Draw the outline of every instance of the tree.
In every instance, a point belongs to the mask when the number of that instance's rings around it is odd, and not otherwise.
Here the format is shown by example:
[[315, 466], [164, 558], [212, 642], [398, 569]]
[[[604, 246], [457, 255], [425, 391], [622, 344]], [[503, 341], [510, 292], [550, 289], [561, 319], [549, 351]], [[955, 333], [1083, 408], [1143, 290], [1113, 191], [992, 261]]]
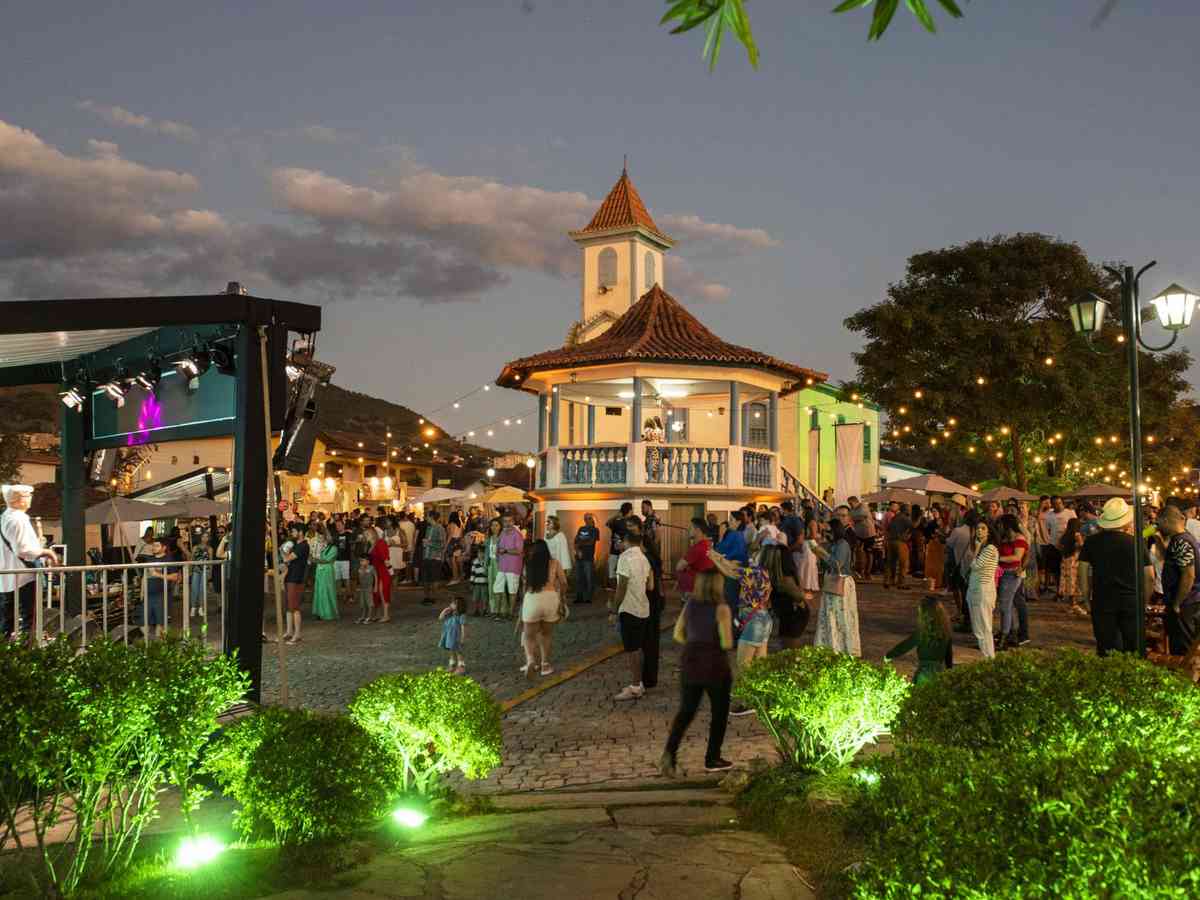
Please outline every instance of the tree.
[[0, 435], [0, 483], [13, 483], [19, 478], [21, 467], [20, 459], [28, 453], [29, 449], [28, 439], [24, 434], [9, 433]]
[[[745, 48], [752, 66], [757, 68], [759, 56], [745, 9], [745, 0], [666, 0], [669, 9], [660, 21], [660, 25], [678, 21], [671, 34], [680, 34], [705, 24], [706, 37], [701, 56], [709, 60], [710, 71], [715, 67], [721, 48], [724, 31], [729, 29]], [[833, 9], [834, 13], [847, 12], [875, 4], [868, 32], [868, 40], [879, 40], [888, 29], [899, 6], [899, 0], [845, 0]], [[954, 0], [905, 0], [905, 6], [929, 33], [936, 33], [936, 22], [930, 10], [935, 3], [953, 18], [963, 18], [962, 10]], [[1113, 11], [1119, 0], [1104, 0], [1092, 21], [1092, 28], [1099, 27]]]
[[[1089, 261], [1077, 245], [1038, 234], [1018, 234], [977, 241], [911, 256], [904, 279], [889, 286], [888, 298], [847, 318], [845, 327], [863, 334], [867, 343], [855, 357], [858, 379], [850, 387], [885, 407], [889, 420], [885, 437], [898, 447], [936, 452], [940, 462], [948, 451], [965, 460], [991, 460], [997, 475], [1009, 484], [1027, 490], [1031, 474], [1075, 481], [1096, 479], [1097, 467], [1117, 480], [1128, 475], [1128, 379], [1114, 327], [1095, 343], [1115, 355], [1097, 357], [1072, 330], [1067, 307], [1084, 291], [1093, 291], [1117, 305], [1116, 287], [1102, 267]], [[1194, 421], [1195, 409], [1179, 400], [1188, 387], [1184, 374], [1191, 362], [1187, 351], [1140, 355], [1146, 475], [1166, 483], [1200, 452], [1195, 431], [1185, 425]]]

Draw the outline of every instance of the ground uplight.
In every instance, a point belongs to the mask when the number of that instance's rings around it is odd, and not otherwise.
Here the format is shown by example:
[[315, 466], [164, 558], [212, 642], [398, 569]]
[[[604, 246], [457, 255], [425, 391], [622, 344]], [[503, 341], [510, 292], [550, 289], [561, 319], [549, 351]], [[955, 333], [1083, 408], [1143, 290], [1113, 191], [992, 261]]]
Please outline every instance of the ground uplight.
[[392, 816], [395, 821], [402, 826], [409, 828], [418, 828], [425, 824], [428, 818], [427, 814], [419, 810], [410, 808], [398, 808], [393, 812]]
[[207, 835], [200, 835], [186, 838], [181, 844], [176, 854], [175, 863], [179, 868], [192, 869], [212, 861], [225, 849], [224, 845], [214, 837]]

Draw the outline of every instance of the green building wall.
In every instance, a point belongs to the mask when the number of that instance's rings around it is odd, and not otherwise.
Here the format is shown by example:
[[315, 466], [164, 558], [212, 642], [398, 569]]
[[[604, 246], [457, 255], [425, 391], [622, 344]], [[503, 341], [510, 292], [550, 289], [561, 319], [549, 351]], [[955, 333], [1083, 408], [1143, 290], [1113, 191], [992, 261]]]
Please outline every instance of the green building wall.
[[[787, 419], [781, 416], [781, 423], [790, 420], [793, 428], [789, 447], [784, 447], [786, 457], [782, 464], [820, 497], [827, 488], [836, 487], [836, 447], [835, 428], [837, 424], [864, 424], [863, 459], [863, 483], [851, 493], [861, 494], [876, 490], [879, 484], [880, 427], [880, 408], [868, 402], [853, 401], [838, 389], [825, 385], [814, 385], [788, 396], [786, 400], [789, 406]], [[813, 413], [820, 435], [816, 477], [814, 482], [810, 446], [814, 422]]]

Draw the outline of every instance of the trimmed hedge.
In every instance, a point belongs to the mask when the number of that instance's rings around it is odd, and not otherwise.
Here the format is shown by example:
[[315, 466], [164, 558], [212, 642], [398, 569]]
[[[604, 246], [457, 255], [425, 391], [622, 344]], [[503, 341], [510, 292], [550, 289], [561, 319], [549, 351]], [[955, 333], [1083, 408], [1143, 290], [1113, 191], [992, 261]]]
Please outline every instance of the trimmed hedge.
[[381, 822], [401, 792], [401, 769], [390, 756], [381, 753], [373, 738], [346, 716], [329, 716], [296, 709], [268, 708], [229, 727], [209, 753], [203, 768], [216, 779], [222, 790], [240, 804], [234, 823], [245, 839], [270, 838], [287, 848], [346, 839]]
[[863, 827], [870, 855], [855, 877], [855, 898], [962, 898], [968, 900], [1041, 897], [1080, 900], [1102, 897], [1183, 900], [1200, 896], [1200, 767], [1129, 747], [1117, 747], [1107, 759], [1093, 754], [1016, 756], [1008, 753], [980, 754], [933, 745], [902, 747], [895, 755], [876, 763], [881, 779], [865, 808]]
[[501, 762], [502, 741], [499, 704], [472, 679], [439, 670], [418, 674], [393, 674], [380, 677], [361, 687], [349, 707], [350, 717], [375, 740], [401, 766], [404, 788], [426, 796], [438, 788], [441, 777], [457, 768], [470, 779], [483, 778]]
[[757, 659], [740, 674], [734, 686], [734, 696], [754, 709], [770, 731], [782, 758], [795, 767], [826, 773], [848, 764], [862, 748], [888, 732], [910, 685], [891, 667], [865, 661], [824, 647], [808, 647], [776, 653]]
[[898, 742], [928, 742], [980, 752], [1000, 751], [1024, 755], [1085, 753], [1092, 756], [1110, 754], [1118, 745], [1127, 744], [1169, 755], [1200, 752], [1200, 690], [1172, 672], [1122, 653], [1103, 657], [1072, 651], [1021, 651], [1005, 653], [993, 659], [954, 668], [913, 689], [896, 720], [894, 734]]

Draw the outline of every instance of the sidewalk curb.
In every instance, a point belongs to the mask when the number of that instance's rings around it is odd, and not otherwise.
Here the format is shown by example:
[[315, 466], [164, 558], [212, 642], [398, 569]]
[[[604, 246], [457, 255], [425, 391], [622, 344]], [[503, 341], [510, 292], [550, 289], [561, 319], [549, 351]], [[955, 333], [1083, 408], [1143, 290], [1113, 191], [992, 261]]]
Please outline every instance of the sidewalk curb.
[[[518, 706], [534, 699], [549, 690], [622, 653], [624, 648], [619, 644], [602, 649], [569, 668], [558, 672], [510, 699], [501, 702], [501, 715], [505, 715]], [[660, 634], [674, 629], [674, 619], [670, 623], [660, 626]]]

